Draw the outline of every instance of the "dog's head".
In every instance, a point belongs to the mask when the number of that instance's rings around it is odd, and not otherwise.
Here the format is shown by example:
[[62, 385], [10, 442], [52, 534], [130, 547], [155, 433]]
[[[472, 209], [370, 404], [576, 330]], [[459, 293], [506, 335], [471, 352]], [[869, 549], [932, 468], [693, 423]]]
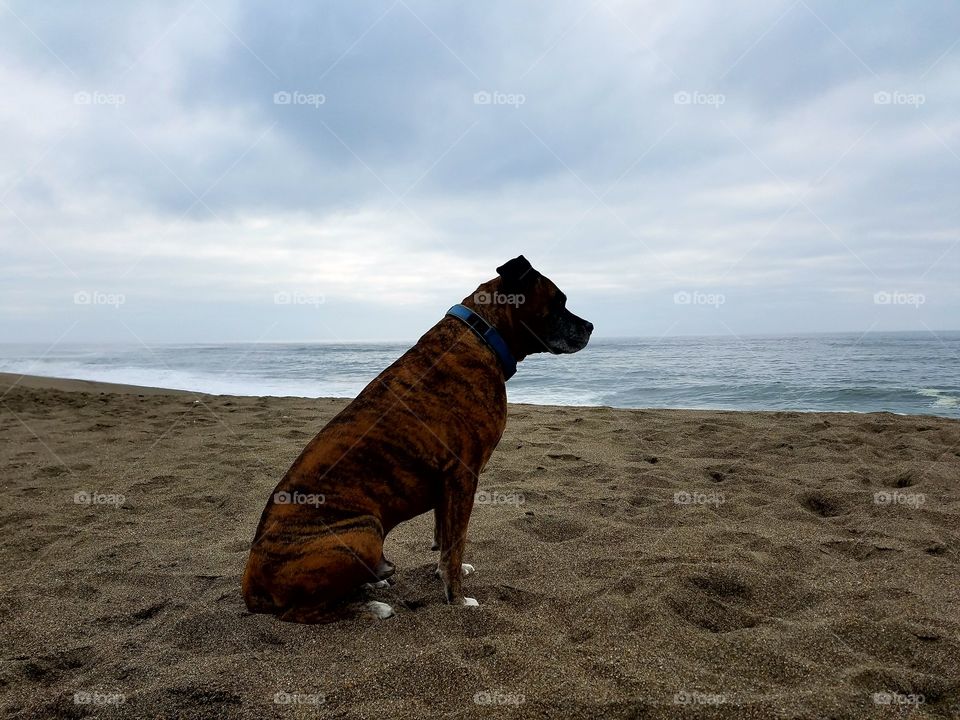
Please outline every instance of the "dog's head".
[[588, 344], [594, 325], [566, 309], [566, 295], [549, 279], [540, 273], [521, 255], [497, 268], [498, 277], [480, 286], [474, 294], [464, 302], [495, 326], [507, 341], [518, 360], [530, 354], [545, 352], [557, 354], [578, 352]]

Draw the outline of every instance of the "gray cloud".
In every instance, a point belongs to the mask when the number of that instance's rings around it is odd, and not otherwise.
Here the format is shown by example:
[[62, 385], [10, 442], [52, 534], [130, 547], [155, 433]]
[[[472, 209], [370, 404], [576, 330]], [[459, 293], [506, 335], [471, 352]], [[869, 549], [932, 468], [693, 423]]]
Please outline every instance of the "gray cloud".
[[[269, 329], [282, 339], [413, 337], [509, 256], [523, 252], [556, 278], [606, 335], [953, 328], [960, 308], [957, 192], [960, 166], [960, 49], [956, 7], [880, 2], [866, 10], [821, 2], [636, 4], [609, 2], [454, 6], [433, 2], [243, 4], [200, 0], [161, 7], [140, 3], [99, 3], [94, 11], [69, 4], [8, 3], [0, 30], [1, 78], [10, 99], [0, 110], [5, 167], [0, 172], [0, 243], [6, 260], [0, 297], [0, 327], [8, 339], [54, 340], [76, 319], [75, 339], [255, 339]], [[112, 313], [71, 303], [72, 293], [85, 288], [124, 294], [129, 301]], [[306, 315], [270, 301], [281, 290], [323, 294], [328, 302]], [[920, 309], [879, 305], [872, 298], [880, 291], [923, 293], [928, 300]], [[677, 304], [673, 295], [689, 290], [724, 295], [722, 308]]]

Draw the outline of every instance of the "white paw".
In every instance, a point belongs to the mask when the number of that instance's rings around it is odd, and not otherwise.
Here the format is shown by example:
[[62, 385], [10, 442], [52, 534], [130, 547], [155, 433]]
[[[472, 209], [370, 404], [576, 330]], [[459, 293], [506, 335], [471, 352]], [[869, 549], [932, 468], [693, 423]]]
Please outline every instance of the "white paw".
[[392, 607], [386, 603], [375, 601], [366, 602], [366, 610], [380, 620], [386, 619], [393, 616], [395, 613]]
[[363, 585], [363, 588], [367, 590], [383, 589], [391, 586], [388, 580], [384, 579], [373, 583], [367, 583]]
[[479, 602], [474, 598], [468, 597], [464, 597], [462, 602], [462, 606], [467, 607], [479, 607]]

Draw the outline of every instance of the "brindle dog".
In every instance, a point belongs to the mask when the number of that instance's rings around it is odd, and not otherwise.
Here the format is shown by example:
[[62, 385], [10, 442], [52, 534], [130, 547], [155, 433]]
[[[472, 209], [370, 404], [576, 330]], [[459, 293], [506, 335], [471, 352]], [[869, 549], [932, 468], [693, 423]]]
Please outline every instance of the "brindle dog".
[[[243, 596], [250, 611], [276, 614], [282, 621], [327, 622], [336, 606], [367, 582], [382, 585], [395, 568], [383, 556], [384, 537], [399, 523], [435, 510], [435, 545], [441, 550], [439, 566], [448, 603], [476, 606], [476, 600], [463, 596], [460, 577], [473, 568], [462, 564], [466, 533], [480, 474], [502, 436], [507, 410], [505, 380], [510, 372], [492, 346], [461, 319], [447, 315], [429, 330], [415, 345], [376, 378], [309, 443], [274, 490], [257, 527], [243, 578]], [[566, 309], [566, 295], [521, 255], [497, 269], [498, 277], [483, 284], [461, 303], [497, 329], [516, 361], [538, 352], [573, 353], [586, 346], [594, 326]], [[393, 613], [385, 603], [368, 603], [368, 608], [383, 618]]]

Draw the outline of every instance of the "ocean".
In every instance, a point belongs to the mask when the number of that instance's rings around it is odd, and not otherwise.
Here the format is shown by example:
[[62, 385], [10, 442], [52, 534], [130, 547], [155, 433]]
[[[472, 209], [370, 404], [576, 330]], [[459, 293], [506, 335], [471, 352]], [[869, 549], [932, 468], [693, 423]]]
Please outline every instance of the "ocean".
[[[960, 332], [926, 333], [815, 334], [790, 336], [690, 337], [596, 339], [581, 353], [565, 356], [536, 355], [524, 360], [507, 386], [510, 402], [648, 408], [870, 412], [881, 411], [909, 414], [929, 414], [960, 418]], [[219, 394], [317, 397], [351, 397], [409, 347], [409, 343], [354, 343], [346, 344], [233, 344], [130, 346], [114, 345], [0, 345], [0, 371], [163, 387]]]

